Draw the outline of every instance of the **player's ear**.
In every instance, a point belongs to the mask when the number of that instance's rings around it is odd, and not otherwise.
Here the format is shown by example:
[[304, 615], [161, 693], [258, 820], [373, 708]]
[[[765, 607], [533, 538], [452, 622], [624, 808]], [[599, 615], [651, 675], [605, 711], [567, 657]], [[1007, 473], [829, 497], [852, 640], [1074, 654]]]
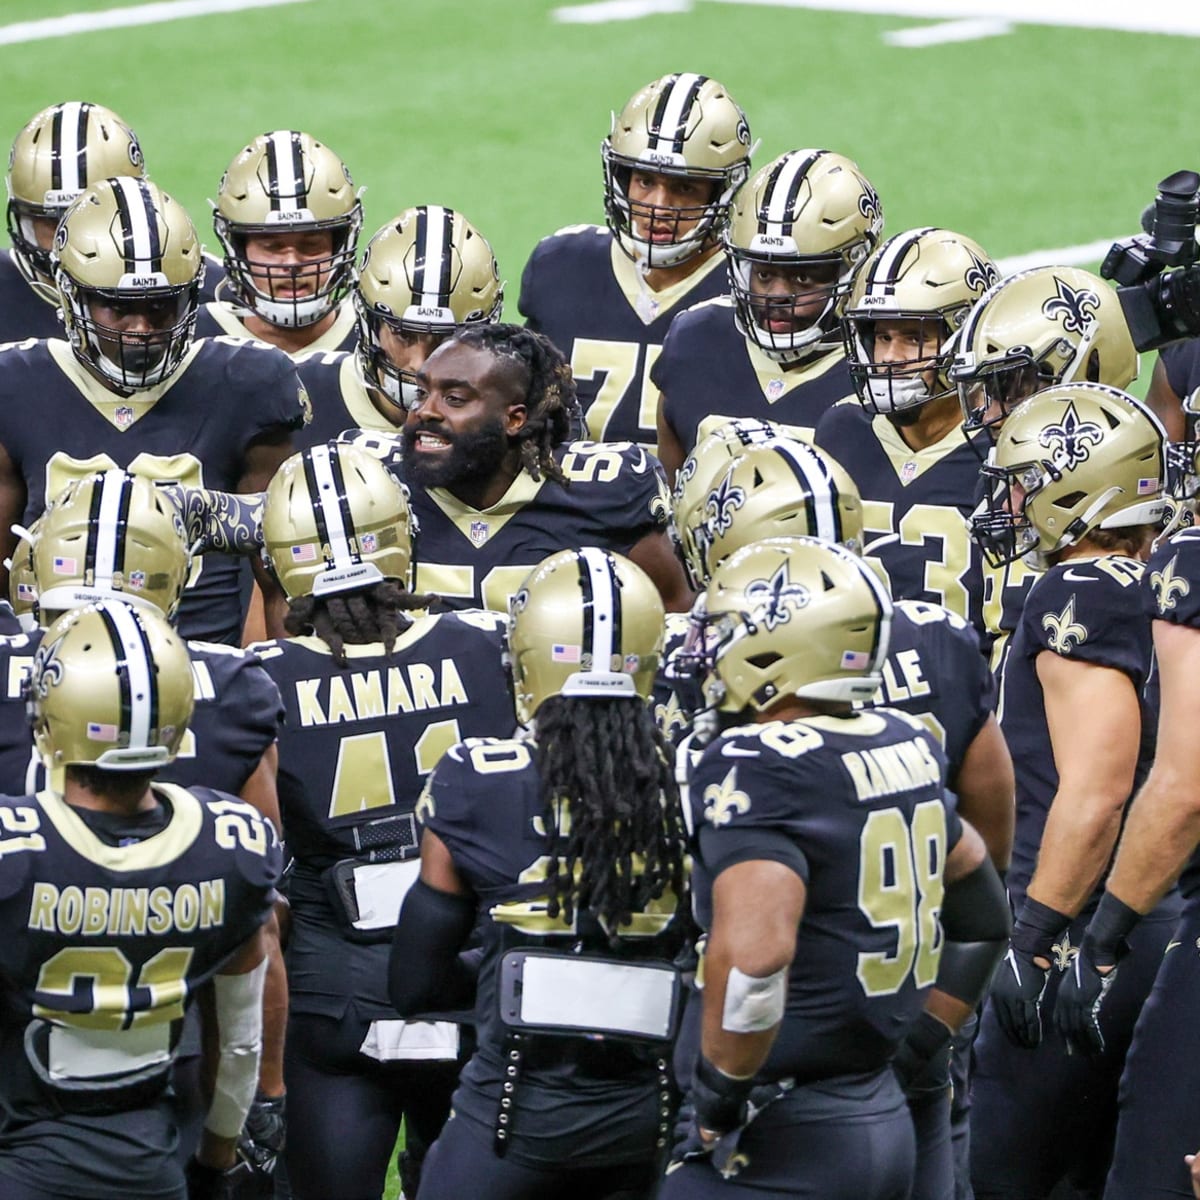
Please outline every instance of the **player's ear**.
[[524, 427], [528, 419], [528, 410], [525, 403], [509, 405], [505, 414], [505, 431], [508, 436], [513, 436]]

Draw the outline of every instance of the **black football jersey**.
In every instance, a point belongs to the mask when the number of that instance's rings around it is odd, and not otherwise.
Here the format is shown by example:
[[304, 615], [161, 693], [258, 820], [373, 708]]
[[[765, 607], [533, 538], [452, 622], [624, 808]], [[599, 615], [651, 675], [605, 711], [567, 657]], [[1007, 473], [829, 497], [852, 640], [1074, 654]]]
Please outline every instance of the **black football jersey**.
[[63, 338], [64, 330], [57, 305], [41, 299], [26, 280], [13, 260], [10, 250], [0, 251], [0, 344], [30, 339]]
[[921, 722], [895, 710], [877, 709], [843, 717], [821, 717], [738, 726], [710, 742], [692, 769], [687, 789], [697, 852], [693, 876], [695, 915], [704, 929], [712, 927], [712, 886], [721, 872], [741, 861], [768, 860], [786, 864], [806, 882], [807, 897], [789, 977], [784, 1021], [760, 1075], [768, 1081], [792, 1076], [805, 1081], [884, 1068], [935, 980], [943, 941], [939, 921], [945, 860], [961, 834], [961, 823], [947, 807], [944, 790], [946, 762], [939, 745]]
[[587, 436], [596, 441], [630, 441], [654, 453], [656, 446], [656, 391], [650, 377], [673, 317], [700, 301], [723, 294], [729, 289], [723, 256], [714, 256], [673, 287], [655, 292], [641, 284], [635, 264], [622, 251], [607, 228], [591, 225], [569, 226], [542, 240], [531, 254], [523, 274], [518, 306], [529, 328], [545, 334], [570, 360], [587, 426]]
[[53, 791], [0, 799], [0, 928], [0, 969], [8, 1002], [0, 1022], [0, 1107], [17, 1122], [60, 1112], [111, 1110], [144, 1102], [147, 1084], [166, 1081], [186, 1005], [192, 996], [260, 926], [270, 913], [282, 855], [274, 831], [251, 806], [221, 792], [154, 784], [161, 808], [150, 836], [138, 837], [123, 818], [124, 830], [105, 836], [118, 823], [82, 816]]
[[[197, 319], [196, 337], [209, 337], [224, 335], [241, 339], [258, 340], [241, 319], [237, 306], [225, 300], [214, 300], [208, 297], [209, 302], [201, 305]], [[339, 308], [337, 319], [331, 327], [296, 355], [318, 351], [351, 351], [357, 343], [357, 321], [353, 303], [347, 299]]]
[[[79, 365], [66, 341], [21, 343], [0, 350], [0, 440], [24, 480], [27, 494], [23, 522], [28, 527], [45, 509], [47, 495], [54, 496], [70, 481], [102, 469], [123, 468], [155, 480], [234, 491], [244, 471], [244, 454], [251, 442], [269, 430], [299, 429], [307, 418], [308, 400], [289, 357], [260, 343], [219, 338], [197, 341], [178, 370], [165, 383], [127, 398], [106, 390]], [[180, 627], [185, 636], [234, 644], [240, 642], [243, 614], [238, 561], [218, 554], [196, 559], [180, 611]], [[31, 397], [36, 399], [36, 419], [31, 419]]]
[[1133, 789], [1137, 788], [1151, 765], [1157, 716], [1146, 693], [1153, 660], [1150, 620], [1143, 607], [1142, 581], [1145, 568], [1142, 562], [1122, 556], [1074, 558], [1058, 564], [1033, 585], [1009, 650], [1002, 683], [999, 717], [1015, 766], [1017, 812], [1012, 864], [1006, 883], [1018, 907], [1032, 876], [1049, 808], [1059, 785], [1049, 733], [1042, 689], [1036, 673], [1036, 658], [1044, 651], [1121, 671], [1129, 677], [1142, 704], [1141, 745]]
[[[202, 786], [237, 795], [279, 733], [283, 712], [278, 689], [253, 653], [224, 645], [194, 642], [186, 643], [192, 667], [194, 704], [193, 715], [174, 762], [159, 770], [156, 779], [187, 787]], [[0, 794], [16, 794], [44, 786], [44, 773], [34, 747], [23, 698], [23, 685], [43, 633], [39, 629], [29, 634], [0, 639], [0, 670], [4, 677], [4, 689], [0, 696]]]
[[417, 617], [386, 656], [381, 644], [346, 646], [349, 668], [340, 667], [323, 641], [309, 636], [259, 644], [255, 649], [282, 693], [287, 717], [279, 739], [278, 793], [286, 841], [295, 863], [288, 887], [294, 928], [288, 954], [292, 1009], [340, 1018], [351, 1001], [371, 1019], [393, 1016], [386, 989], [388, 944], [347, 944], [347, 914], [336, 906], [331, 870], [342, 860], [375, 858], [398, 878], [396, 888], [406, 890], [420, 867], [415, 811], [424, 781], [446, 750], [464, 737], [510, 734], [516, 726], [508, 674], [501, 660], [503, 619], [492, 613], [468, 612]]
[[735, 328], [733, 300], [724, 297], [699, 305], [681, 314], [672, 324], [651, 375], [656, 389], [664, 395], [664, 418], [687, 454], [712, 430], [729, 419], [744, 417], [777, 422], [792, 436], [811, 443], [817, 423], [831, 406], [854, 393], [842, 350], [832, 351], [787, 371], [753, 345]]
[[501, 500], [486, 510], [471, 508], [445, 489], [416, 487], [406, 480], [398, 436], [354, 430], [344, 436], [383, 459], [410, 489], [410, 502], [419, 528], [414, 542], [415, 592], [442, 596], [452, 608], [484, 608], [503, 612], [533, 566], [555, 551], [591, 546], [624, 554], [647, 534], [667, 529], [670, 500], [661, 463], [639, 447], [624, 443], [567, 442], [554, 452], [568, 482], [565, 486], [547, 478], [537, 481], [522, 470]]
[[985, 644], [990, 643], [990, 663], [998, 681], [1002, 678], [1005, 663], [1011, 644], [1011, 638], [1018, 625], [1031, 588], [1044, 572], [1035, 562], [1032, 555], [1027, 555], [1015, 561], [995, 568], [985, 561], [982, 565], [984, 592], [983, 610], [985, 629]]
[[899, 600], [894, 605], [888, 654], [882, 670], [882, 684], [872, 704], [899, 709], [921, 720], [937, 739], [947, 758], [949, 783], [952, 788], [968, 748], [995, 709], [997, 697], [996, 681], [980, 649], [977, 633], [962, 617], [940, 606], [921, 601]]
[[855, 400], [835, 407], [822, 420], [816, 432], [815, 444], [833, 456], [849, 473], [862, 495], [866, 552], [884, 565], [893, 597], [937, 603], [967, 619], [984, 639], [982, 557], [969, 532], [968, 519], [974, 507], [981, 458], [956, 427], [940, 441], [920, 451], [912, 451], [886, 416], [868, 414]]
[[297, 451], [335, 439], [345, 431], [358, 428], [396, 434], [397, 426], [389, 421], [375, 408], [360, 378], [355, 353], [307, 351], [296, 356], [297, 372], [309, 395], [313, 415], [310, 423], [292, 439]]
[[[1200, 528], [1188, 528], [1156, 547], [1147, 565], [1142, 582], [1143, 611], [1150, 620], [1160, 620], [1193, 628], [1200, 628]], [[1180, 878], [1180, 893], [1190, 904], [1200, 895], [1200, 849], [1191, 857]]]
[[[430, 779], [418, 811], [424, 827], [436, 833], [448, 850], [459, 874], [477, 898], [483, 948], [476, 1003], [477, 1052], [463, 1071], [454, 1107], [479, 1124], [494, 1122], [504, 1073], [506, 1026], [500, 1018], [500, 961], [508, 951], [523, 948], [562, 954], [577, 952], [609, 958], [669, 963], [682, 943], [682, 904], [670, 890], [635, 916], [629, 930], [613, 946], [590, 914], [578, 914], [569, 924], [561, 914], [552, 920], [546, 912], [548, 858], [543, 813], [542, 785], [529, 741], [491, 738], [470, 740], [449, 750]], [[652, 1101], [656, 1087], [655, 1053], [624, 1051], [609, 1041], [553, 1038], [553, 1051], [535, 1055], [521, 1075], [520, 1136], [531, 1157], [553, 1161], [553, 1145], [570, 1145], [572, 1157], [606, 1154], [630, 1139], [637, 1145], [646, 1137], [645, 1123], [631, 1097], [649, 1088]], [[575, 1088], [588, 1094], [590, 1118], [563, 1101]], [[611, 1113], [598, 1120], [595, 1109], [604, 1087], [610, 1088]]]

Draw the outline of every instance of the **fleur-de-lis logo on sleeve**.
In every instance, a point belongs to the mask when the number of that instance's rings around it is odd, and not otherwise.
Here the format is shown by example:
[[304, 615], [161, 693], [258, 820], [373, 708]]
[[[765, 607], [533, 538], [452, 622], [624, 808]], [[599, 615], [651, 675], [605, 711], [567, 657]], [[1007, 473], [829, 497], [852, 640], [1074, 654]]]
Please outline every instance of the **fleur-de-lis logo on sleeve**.
[[705, 819], [717, 827], [725, 826], [733, 820], [735, 814], [745, 814], [750, 810], [751, 802], [747, 794], [737, 789], [736, 782], [737, 768], [733, 766], [719, 784], [711, 784], [706, 787], [703, 796]]
[[1153, 571], [1150, 576], [1150, 583], [1155, 595], [1160, 613], [1164, 614], [1174, 609], [1179, 600], [1190, 593], [1190, 584], [1187, 579], [1176, 574], [1178, 554], [1175, 554], [1161, 571]]
[[792, 610], [805, 608], [811, 600], [809, 589], [801, 583], [791, 581], [784, 560], [770, 580], [761, 579], [752, 581], [745, 589], [746, 598], [754, 607], [754, 619], [761, 620], [767, 631], [771, 631], [790, 620]]
[[1059, 424], [1045, 426], [1038, 435], [1039, 444], [1051, 451], [1055, 467], [1071, 469], [1090, 458], [1090, 447], [1099, 445], [1103, 441], [1104, 432], [1100, 425], [1094, 422], [1081, 420], [1072, 401], [1068, 405]]
[[1042, 620], [1042, 626], [1049, 633], [1048, 643], [1055, 652], [1066, 655], [1075, 647], [1083, 643], [1088, 635], [1088, 630], [1083, 624], [1075, 620], [1075, 598], [1072, 594], [1060, 614], [1047, 613]]
[[1101, 300], [1094, 290], [1085, 288], [1073, 289], [1059, 277], [1055, 277], [1057, 295], [1049, 299], [1042, 305], [1042, 312], [1049, 320], [1060, 320], [1065, 332], [1082, 334], [1087, 326], [1093, 321]]

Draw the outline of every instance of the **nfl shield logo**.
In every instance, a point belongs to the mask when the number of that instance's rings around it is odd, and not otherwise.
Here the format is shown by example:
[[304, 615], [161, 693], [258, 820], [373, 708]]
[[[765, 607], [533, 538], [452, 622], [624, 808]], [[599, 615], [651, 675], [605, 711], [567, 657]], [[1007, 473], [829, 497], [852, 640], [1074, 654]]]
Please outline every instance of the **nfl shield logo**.
[[129, 576], [129, 583], [131, 588], [135, 590], [142, 590], [146, 585], [146, 575], [144, 571], [138, 570], [133, 570]]
[[917, 463], [911, 460], [904, 463], [900, 473], [901, 481], [906, 484], [912, 481], [915, 477], [917, 473]]
[[377, 536], [373, 533], [365, 533], [360, 537], [361, 553], [368, 554], [374, 553], [377, 549]]
[[133, 421], [135, 417], [134, 409], [130, 406], [124, 405], [116, 407], [114, 415], [117, 424], [122, 428], [127, 428]]
[[471, 521], [469, 528], [469, 537], [472, 543], [477, 547], [481, 546], [487, 541], [490, 532], [488, 523], [484, 521]]
[[768, 382], [767, 389], [767, 398], [773, 401], [778, 399], [783, 393], [785, 385], [784, 379], [779, 378], [773, 378]]

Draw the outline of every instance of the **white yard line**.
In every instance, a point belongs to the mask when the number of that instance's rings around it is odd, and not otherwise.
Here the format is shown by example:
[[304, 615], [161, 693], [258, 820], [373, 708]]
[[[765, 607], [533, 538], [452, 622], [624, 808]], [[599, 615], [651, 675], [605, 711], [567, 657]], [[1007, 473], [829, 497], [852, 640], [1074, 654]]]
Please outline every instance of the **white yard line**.
[[598, 0], [598, 2], [555, 8], [552, 13], [552, 20], [562, 23], [595, 24], [639, 19], [649, 15], [683, 13], [692, 11], [692, 0]]
[[1002, 274], [1006, 276], [1023, 270], [1039, 266], [1074, 266], [1102, 262], [1116, 237], [1068, 247], [1040, 250], [999, 260], [997, 264]]
[[907, 48], [917, 48], [940, 44], [978, 40], [982, 38], [1004, 35], [1013, 32], [1013, 25], [1005, 20], [993, 18], [983, 18], [943, 22], [932, 25], [920, 26], [885, 32], [881, 37], [886, 44]]
[[0, 45], [15, 44], [110, 29], [169, 22], [187, 18], [288, 4], [305, 3], [309, 0], [169, 0], [164, 2], [67, 15], [61, 17], [21, 22], [0, 26]]
[[703, 2], [903, 16], [918, 19], [968, 19], [997, 18], [1016, 23], [1068, 26], [1140, 32], [1200, 36], [1200, 5], [1184, 0], [1143, 0], [1135, 5], [1128, 0], [1090, 0], [1086, 5], [1077, 0], [915, 0], [705, 0]]

